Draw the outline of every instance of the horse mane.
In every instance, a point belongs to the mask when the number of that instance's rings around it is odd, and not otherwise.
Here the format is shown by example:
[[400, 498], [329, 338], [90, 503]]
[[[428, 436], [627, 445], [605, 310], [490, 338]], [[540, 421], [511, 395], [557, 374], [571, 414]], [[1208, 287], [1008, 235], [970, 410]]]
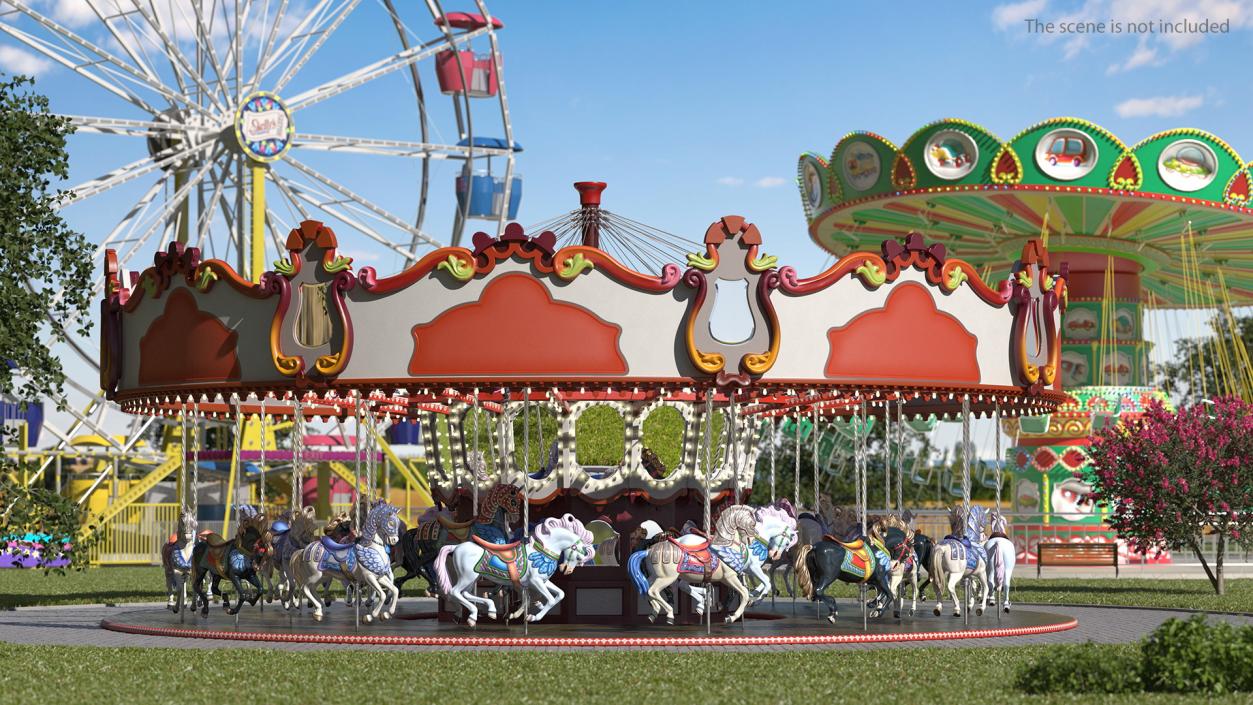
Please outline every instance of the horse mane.
[[912, 538], [912, 532], [908, 524], [902, 518], [889, 514], [889, 515], [878, 517], [870, 529], [871, 533], [881, 538], [885, 538], [889, 529], [896, 529], [902, 532], [907, 540]]
[[718, 517], [715, 528], [715, 535], [721, 539], [733, 540], [738, 529], [747, 529], [751, 531], [755, 531], [755, 521], [753, 509], [747, 505], [735, 504], [724, 509]]
[[306, 542], [311, 541], [316, 532], [316, 526], [315, 511], [313, 507], [306, 507], [299, 511], [290, 512], [289, 523], [291, 535], [297, 537]]
[[852, 507], [844, 506], [834, 507], [828, 522], [830, 533], [837, 536], [846, 536], [853, 527], [857, 527], [859, 533], [861, 524], [860, 518]]
[[451, 519], [453, 515], [451, 511], [445, 508], [439, 508], [432, 506], [426, 509], [420, 516], [418, 520], [418, 524], [426, 523], [437, 520], [441, 516]]
[[180, 513], [178, 524], [180, 534], [185, 529], [190, 528], [192, 532], [198, 531], [198, 519], [195, 512], [188, 507]]
[[772, 506], [786, 513], [786, 514], [794, 519], [798, 518], [798, 514], [795, 507], [792, 505], [790, 501], [785, 498], [780, 498], [771, 505]]
[[775, 505], [767, 505], [757, 509], [755, 513], [758, 521], [764, 522], [773, 520], [781, 523], [794, 531], [797, 527], [797, 522], [795, 516]]
[[242, 514], [236, 528], [235, 538], [238, 540], [242, 538], [248, 530], [252, 530], [256, 532], [260, 540], [268, 534], [268, 521], [264, 514], [254, 512], [251, 514]]
[[651, 448], [645, 447], [641, 450], [641, 464], [652, 479], [664, 479], [667, 474], [667, 468], [658, 456]]
[[564, 529], [570, 532], [589, 546], [594, 545], [594, 538], [591, 532], [576, 518], [571, 514], [567, 513], [559, 517], [553, 517], [545, 519], [534, 528], [534, 535], [541, 540], [549, 538], [556, 529]]

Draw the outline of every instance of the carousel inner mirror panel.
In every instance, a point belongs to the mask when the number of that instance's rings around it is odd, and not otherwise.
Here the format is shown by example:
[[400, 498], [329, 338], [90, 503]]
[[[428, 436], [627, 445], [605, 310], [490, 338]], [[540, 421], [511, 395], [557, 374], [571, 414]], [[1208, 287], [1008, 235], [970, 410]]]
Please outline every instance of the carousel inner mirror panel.
[[[586, 568], [562, 579], [568, 596], [551, 620], [622, 622], [648, 612], [647, 601], [633, 594], [623, 567], [629, 537], [646, 519], [677, 529], [689, 521], [707, 530], [722, 508], [747, 498], [770, 420], [883, 414], [1020, 416], [1048, 413], [1064, 400], [1058, 371], [1060, 322], [1067, 302], [1067, 264], [1053, 261], [1040, 240], [1027, 240], [1014, 264], [986, 282], [971, 265], [915, 234], [846, 254], [820, 274], [805, 278], [766, 252], [759, 229], [739, 216], [724, 216], [708, 227], [702, 249], [653, 273], [636, 272], [594, 245], [557, 246], [553, 232], [528, 233], [511, 223], [498, 239], [479, 232], [469, 247], [441, 247], [395, 275], [355, 267], [327, 226], [308, 220], [289, 233], [284, 257], [254, 285], [223, 261], [202, 259], [197, 249], [173, 244], [140, 273], [122, 270], [111, 252], [106, 261], [107, 296], [102, 302], [102, 387], [129, 412], [178, 416], [190, 403], [205, 415], [258, 414], [343, 419], [363, 412], [384, 423], [419, 419], [432, 494], [456, 521], [471, 521], [498, 485], [512, 486], [522, 499], [523, 523], [571, 514], [596, 534], [597, 548]], [[595, 449], [583, 427], [600, 427]]]

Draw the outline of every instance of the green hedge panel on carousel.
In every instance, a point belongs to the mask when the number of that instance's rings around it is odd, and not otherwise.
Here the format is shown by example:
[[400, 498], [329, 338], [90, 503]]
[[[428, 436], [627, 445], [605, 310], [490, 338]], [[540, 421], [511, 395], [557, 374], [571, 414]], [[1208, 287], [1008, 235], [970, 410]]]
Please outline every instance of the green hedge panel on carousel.
[[1021, 184], [1055, 184], [1062, 183], [1073, 186], [1109, 188], [1111, 174], [1128, 150], [1125, 144], [1110, 132], [1091, 122], [1076, 118], [1052, 118], [1028, 128], [1009, 141], [1009, 146], [1019, 157], [1023, 171]]
[[892, 172], [893, 186], [902, 190], [984, 183], [990, 172], [993, 160], [1002, 144], [995, 136], [976, 124], [958, 119], [945, 119], [930, 124], [915, 132], [901, 148]]
[[[875, 133], [858, 131], [851, 133], [842, 138], [833, 150], [828, 169], [830, 182], [839, 184], [839, 202], [851, 201], [892, 191], [890, 171], [896, 152], [895, 145]], [[829, 184], [829, 193], [835, 194], [835, 186]]]
[[[1189, 197], [1223, 202], [1229, 184], [1243, 169], [1240, 158], [1228, 144], [1209, 133], [1193, 129], [1177, 129], [1155, 134], [1134, 147], [1134, 152], [1142, 165], [1145, 190], [1157, 192], [1179, 192]], [[1202, 227], [1196, 223], [1192, 227]]]
[[1087, 301], [1071, 300], [1063, 320], [1062, 333], [1064, 342], [1098, 340], [1104, 336], [1109, 335], [1120, 341], [1139, 339], [1141, 314], [1139, 303], [1121, 302], [1114, 304], [1113, 324], [1107, 329], [1103, 320], [1104, 303], [1096, 301]]
[[1092, 485], [1074, 475], [1085, 467], [1087, 456], [1079, 446], [1040, 446], [1011, 449], [1009, 465], [1013, 472], [1013, 500], [1015, 511], [1028, 514], [1041, 513], [1046, 523], [1073, 524], [1098, 524], [1104, 521], [1107, 510], [1087, 499], [1093, 490]]

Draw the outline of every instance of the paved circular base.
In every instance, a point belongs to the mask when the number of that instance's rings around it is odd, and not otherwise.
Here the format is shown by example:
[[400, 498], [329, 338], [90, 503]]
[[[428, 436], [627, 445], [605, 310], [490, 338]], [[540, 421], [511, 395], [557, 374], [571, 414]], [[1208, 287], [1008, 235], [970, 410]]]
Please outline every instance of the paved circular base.
[[143, 635], [245, 641], [372, 645], [523, 647], [664, 647], [809, 645], [975, 639], [1037, 635], [1074, 629], [1079, 622], [1071, 616], [1029, 610], [970, 617], [970, 622], [950, 616], [879, 617], [863, 630], [859, 613], [844, 614], [833, 624], [817, 617], [811, 605], [799, 605], [796, 611], [783, 606], [759, 609], [741, 624], [715, 624], [709, 634], [704, 625], [640, 626], [533, 624], [524, 632], [523, 626], [485, 622], [475, 628], [434, 620], [433, 613], [401, 612], [392, 621], [356, 626], [354, 609], [344, 607], [328, 609], [323, 622], [314, 622], [310, 613], [288, 613], [280, 609], [241, 612], [238, 624], [220, 611], [211, 612], [208, 619], [186, 614], [185, 620], [167, 610], [149, 609], [127, 612], [100, 622], [108, 630]]

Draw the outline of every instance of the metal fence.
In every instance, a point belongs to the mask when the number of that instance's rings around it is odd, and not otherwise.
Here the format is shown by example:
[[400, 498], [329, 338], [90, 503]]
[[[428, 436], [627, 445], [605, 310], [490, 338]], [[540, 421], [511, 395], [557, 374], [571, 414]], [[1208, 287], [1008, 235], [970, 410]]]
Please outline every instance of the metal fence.
[[179, 505], [175, 503], [136, 503], [125, 508], [96, 530], [99, 540], [94, 543], [90, 551], [91, 563], [105, 565], [140, 564], [160, 564], [160, 550], [177, 528]]
[[[1058, 513], [1020, 512], [1004, 511], [1008, 524], [1008, 535], [1017, 549], [1019, 562], [1034, 564], [1038, 543], [1097, 542], [1118, 542], [1121, 562], [1128, 564], [1143, 564], [1157, 562], [1168, 562], [1176, 564], [1200, 564], [1196, 556], [1191, 550], [1173, 552], [1157, 558], [1152, 550], [1146, 555], [1138, 554], [1122, 540], [1114, 538], [1112, 530], [1104, 523], [1074, 523], [1069, 516]], [[946, 510], [912, 510], [915, 515], [915, 529], [937, 540], [950, 533]], [[1202, 538], [1201, 548], [1207, 562], [1212, 565], [1217, 553], [1217, 536], [1207, 535]], [[1229, 563], [1249, 562], [1250, 551], [1229, 543], [1225, 560]]]

